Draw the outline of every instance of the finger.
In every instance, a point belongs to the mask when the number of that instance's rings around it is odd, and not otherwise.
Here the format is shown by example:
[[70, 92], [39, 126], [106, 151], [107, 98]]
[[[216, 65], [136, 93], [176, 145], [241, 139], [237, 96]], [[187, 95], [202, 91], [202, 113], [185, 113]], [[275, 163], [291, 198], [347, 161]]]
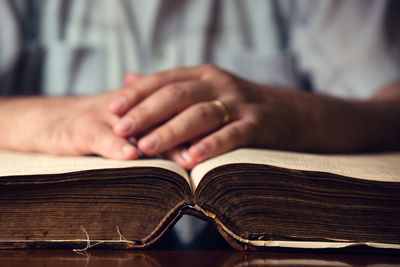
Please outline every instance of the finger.
[[189, 106], [195, 103], [213, 99], [215, 97], [212, 88], [207, 82], [191, 81], [186, 81], [169, 85], [168, 85], [157, 91], [137, 105], [130, 111], [117, 123], [113, 129], [116, 135], [127, 137], [128, 136], [139, 134], [153, 126], [162, 122], [170, 118], [174, 115], [180, 112]]
[[124, 79], [124, 86], [127, 87], [132, 86], [138, 81], [142, 78], [145, 77], [139, 73], [133, 72], [129, 72], [125, 74]]
[[[127, 98], [120, 94], [116, 96], [110, 101], [110, 102], [108, 106], [109, 111], [114, 114], [120, 116], [127, 110], [128, 106]], [[145, 76], [135, 72], [130, 72], [125, 74], [124, 79], [124, 87], [129, 87], [129, 89], [138, 81]]]
[[139, 140], [138, 145], [139, 149], [145, 154], [151, 156], [165, 151], [177, 145], [193, 139], [198, 136], [209, 132], [221, 126], [223, 119], [220, 108], [211, 102], [204, 102], [193, 105], [148, 135]]
[[108, 109], [111, 113], [117, 115], [117, 116], [121, 116], [128, 108], [128, 103], [126, 97], [124, 97], [124, 96], [120, 94], [116, 96], [109, 102]]
[[85, 134], [83, 141], [84, 145], [93, 153], [98, 154], [107, 158], [123, 160], [134, 159], [138, 158], [139, 154], [138, 150], [131, 144], [125, 139], [114, 135], [112, 131], [108, 125], [104, 123], [98, 123], [92, 126], [91, 125], [91, 130]]
[[169, 150], [164, 153], [163, 154], [163, 158], [164, 157], [171, 160], [175, 162], [182, 167], [188, 170], [192, 169], [197, 163], [198, 162], [196, 162], [190, 158], [188, 151], [186, 147], [182, 145], [180, 145]]
[[172, 70], [165, 71], [152, 74], [137, 80], [133, 86], [125, 88], [119, 95], [115, 97], [115, 101], [119, 103], [123, 103], [123, 107], [125, 108], [121, 108], [120, 114], [124, 113], [151, 94], [155, 91], [169, 84], [184, 81], [190, 80], [201, 79], [205, 77], [211, 77], [220, 72], [218, 68], [214, 66], [210, 65], [200, 65], [202, 66], [186, 67], [176, 68]]
[[190, 160], [197, 162], [201, 162], [207, 159], [229, 151], [236, 148], [247, 145], [250, 143], [255, 127], [251, 122], [246, 121], [242, 120], [238, 120], [227, 125], [215, 132], [207, 136], [197, 143], [189, 148], [189, 156]]

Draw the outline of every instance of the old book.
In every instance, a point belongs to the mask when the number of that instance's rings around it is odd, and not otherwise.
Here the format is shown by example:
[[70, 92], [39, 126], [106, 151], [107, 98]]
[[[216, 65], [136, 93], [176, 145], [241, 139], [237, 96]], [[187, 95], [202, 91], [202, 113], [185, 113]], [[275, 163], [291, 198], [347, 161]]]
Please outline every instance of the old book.
[[186, 171], [170, 161], [155, 159], [128, 161], [117, 161], [96, 157], [63, 157], [2, 151], [0, 155], [0, 248], [82, 248], [95, 246], [99, 248], [147, 248], [156, 242], [184, 213], [198, 216], [214, 224], [224, 237], [234, 248], [242, 250], [260, 249], [272, 247], [301, 248], [337, 248], [361, 245], [381, 248], [400, 249], [400, 153], [353, 155], [323, 155], [251, 149], [239, 149], [204, 162], [196, 167], [189, 176]]

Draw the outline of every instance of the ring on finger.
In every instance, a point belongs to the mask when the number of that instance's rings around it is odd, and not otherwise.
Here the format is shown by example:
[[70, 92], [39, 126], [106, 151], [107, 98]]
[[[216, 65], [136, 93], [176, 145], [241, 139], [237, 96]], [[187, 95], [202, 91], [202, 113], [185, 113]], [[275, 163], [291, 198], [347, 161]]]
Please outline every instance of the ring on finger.
[[217, 99], [218, 100], [214, 100], [212, 103], [220, 109], [223, 114], [223, 123], [225, 124], [229, 122], [231, 118], [230, 117], [230, 113], [229, 109], [226, 104], [222, 101]]

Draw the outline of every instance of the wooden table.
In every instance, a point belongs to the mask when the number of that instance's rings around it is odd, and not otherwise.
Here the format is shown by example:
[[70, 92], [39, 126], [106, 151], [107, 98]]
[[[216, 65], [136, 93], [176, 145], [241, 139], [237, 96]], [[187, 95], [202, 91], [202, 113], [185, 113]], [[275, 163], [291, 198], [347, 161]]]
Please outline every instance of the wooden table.
[[266, 252], [240, 252], [232, 249], [213, 227], [209, 226], [202, 232], [200, 237], [190, 246], [183, 246], [176, 237], [174, 231], [170, 231], [149, 250], [97, 250], [95, 246], [84, 253], [76, 253], [72, 249], [58, 250], [0, 250], [0, 267], [15, 267], [20, 266], [31, 267], [85, 267], [94, 266], [98, 267], [111, 266], [178, 266], [236, 266], [240, 267], [251, 266], [334, 266], [342, 267], [351, 266], [365, 266], [379, 264], [374, 266], [400, 266], [400, 252], [395, 251], [377, 250], [368, 251], [362, 250], [322, 250], [318, 251], [302, 250], [278, 250]]
[[152, 250], [140, 251], [111, 251], [91, 250], [85, 255], [79, 254], [70, 250], [0, 250], [0, 266], [14, 267], [19, 266], [30, 266], [34, 267], [53, 266], [61, 267], [94, 266], [100, 267], [105, 266], [202, 266], [366, 266], [375, 264], [379, 264], [385, 266], [400, 266], [400, 256], [396, 255], [360, 254], [346, 254], [306, 253], [287, 253], [257, 252], [246, 253], [231, 250], [209, 251], [195, 251], [191, 250], [163, 251]]

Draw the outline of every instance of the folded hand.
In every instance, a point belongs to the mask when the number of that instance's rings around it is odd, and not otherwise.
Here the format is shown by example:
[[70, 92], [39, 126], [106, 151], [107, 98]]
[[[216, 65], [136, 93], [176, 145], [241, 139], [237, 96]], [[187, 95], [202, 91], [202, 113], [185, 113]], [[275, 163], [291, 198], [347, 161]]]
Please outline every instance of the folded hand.
[[[267, 104], [272, 101], [273, 90], [267, 87], [251, 83], [212, 65], [203, 65], [194, 67], [185, 67], [157, 73], [135, 80], [134, 84], [120, 91], [119, 95], [113, 99], [109, 106], [111, 111], [122, 118], [113, 128], [114, 133], [119, 136], [127, 138], [132, 136], [141, 137], [138, 142], [138, 147], [145, 155], [152, 156], [163, 153], [185, 167], [189, 169], [203, 160], [242, 146], [270, 146], [274, 147], [281, 137], [276, 134], [276, 126], [285, 127], [285, 123], [281, 121], [279, 116], [271, 116], [271, 108]], [[271, 95], [271, 99], [265, 99], [267, 94]]]

